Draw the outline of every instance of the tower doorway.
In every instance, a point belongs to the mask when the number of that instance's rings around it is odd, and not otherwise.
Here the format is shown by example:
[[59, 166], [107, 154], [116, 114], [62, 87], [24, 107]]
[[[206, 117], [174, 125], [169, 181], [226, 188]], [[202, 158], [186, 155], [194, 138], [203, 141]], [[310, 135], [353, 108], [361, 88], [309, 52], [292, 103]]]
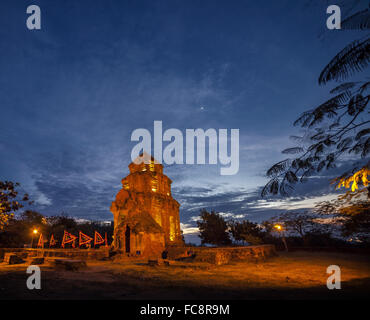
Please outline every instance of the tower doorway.
[[125, 251], [126, 253], [130, 253], [130, 227], [128, 226], [126, 227], [125, 236]]

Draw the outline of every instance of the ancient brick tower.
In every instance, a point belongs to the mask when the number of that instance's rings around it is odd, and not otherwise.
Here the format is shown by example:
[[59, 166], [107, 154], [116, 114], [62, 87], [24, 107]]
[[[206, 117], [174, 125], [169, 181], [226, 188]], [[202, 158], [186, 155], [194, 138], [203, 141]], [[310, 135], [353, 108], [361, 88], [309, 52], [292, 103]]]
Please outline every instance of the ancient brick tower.
[[130, 174], [122, 180], [122, 188], [118, 193], [114, 202], [112, 202], [111, 210], [114, 216], [114, 239], [113, 243], [114, 249], [133, 255], [161, 255], [166, 248], [173, 245], [183, 245], [180, 228], [179, 210], [180, 204], [171, 196], [171, 185], [172, 181], [163, 173], [163, 166], [156, 162], [154, 158], [144, 153], [145, 162], [138, 165], [136, 160], [129, 165]]

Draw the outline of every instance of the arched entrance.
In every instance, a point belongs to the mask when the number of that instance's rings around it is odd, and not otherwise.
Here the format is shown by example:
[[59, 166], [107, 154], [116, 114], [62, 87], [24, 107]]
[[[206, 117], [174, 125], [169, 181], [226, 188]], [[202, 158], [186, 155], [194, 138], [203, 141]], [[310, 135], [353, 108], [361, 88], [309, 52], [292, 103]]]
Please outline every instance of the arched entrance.
[[125, 251], [126, 253], [130, 253], [130, 227], [128, 226], [126, 227], [125, 236]]

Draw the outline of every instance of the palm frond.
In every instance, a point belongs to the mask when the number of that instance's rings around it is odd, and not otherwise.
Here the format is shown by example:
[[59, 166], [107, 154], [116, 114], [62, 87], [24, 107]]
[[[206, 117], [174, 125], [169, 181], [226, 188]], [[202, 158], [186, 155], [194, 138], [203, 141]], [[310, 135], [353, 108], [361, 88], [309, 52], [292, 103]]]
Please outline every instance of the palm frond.
[[292, 141], [298, 142], [302, 142], [303, 141], [303, 137], [301, 136], [297, 136], [293, 135], [289, 137]]
[[290, 163], [290, 159], [286, 159], [284, 160], [279, 162], [273, 165], [267, 172], [267, 176], [272, 177], [270, 176], [275, 176], [281, 173], [286, 170]]
[[312, 110], [302, 113], [301, 115], [296, 121], [295, 119], [294, 126], [300, 125], [302, 127], [306, 127], [311, 121], [313, 117], [313, 110]]
[[341, 84], [330, 91], [331, 94], [346, 92], [347, 92], [359, 83], [357, 82], [347, 82], [342, 84]]
[[307, 170], [301, 175], [300, 180], [301, 183], [307, 182], [309, 177], [313, 174], [313, 170], [311, 168]]
[[370, 10], [368, 9], [364, 9], [366, 10], [360, 11], [345, 19], [341, 22], [341, 28], [344, 29], [348, 29], [361, 30], [370, 29]]
[[293, 189], [294, 188], [290, 185], [286, 183], [281, 183], [279, 189], [280, 194], [283, 196], [289, 196], [291, 193]]
[[333, 58], [325, 68], [324, 68], [319, 77], [319, 84], [324, 84], [329, 81], [334, 80], [338, 81], [339, 80], [344, 79], [356, 72], [360, 72], [366, 68], [370, 62], [370, 39], [368, 38], [363, 41], [356, 40], [348, 45]]
[[290, 183], [295, 183], [299, 180], [298, 179], [296, 175], [293, 171], [289, 170], [290, 171], [287, 171], [285, 175], [285, 179]]
[[346, 90], [348, 91], [342, 92], [326, 101], [316, 108], [302, 113], [300, 117], [294, 122], [294, 126], [300, 125], [302, 127], [311, 127], [323, 121], [325, 117], [332, 118], [337, 115], [336, 111], [342, 104], [346, 103], [351, 96], [350, 90]]
[[367, 82], [363, 84], [360, 88], [360, 92], [361, 94], [367, 90], [370, 89], [370, 82]]
[[355, 140], [359, 140], [364, 136], [370, 134], [370, 128], [365, 128], [367, 129], [364, 129], [357, 133], [356, 138], [355, 136]]
[[288, 148], [282, 151], [283, 154], [294, 154], [303, 152], [305, 150], [301, 147], [290, 147], [292, 148]]
[[366, 106], [368, 102], [369, 98], [368, 97], [364, 97], [360, 94], [357, 94], [350, 99], [348, 106], [348, 111], [347, 111], [349, 115], [354, 115], [358, 112], [362, 112]]
[[317, 171], [318, 172], [319, 172], [325, 167], [326, 163], [325, 159], [324, 161], [323, 159], [318, 165], [316, 169]]
[[361, 155], [362, 159], [363, 158], [367, 157], [370, 152], [370, 138], [369, 138], [365, 141]]
[[263, 197], [267, 195], [268, 194], [277, 194], [279, 190], [279, 181], [276, 179], [272, 179], [265, 185], [261, 192], [261, 197]]
[[352, 137], [347, 137], [345, 138], [337, 144], [337, 149], [343, 151], [349, 148], [349, 147], [352, 143], [353, 139]]

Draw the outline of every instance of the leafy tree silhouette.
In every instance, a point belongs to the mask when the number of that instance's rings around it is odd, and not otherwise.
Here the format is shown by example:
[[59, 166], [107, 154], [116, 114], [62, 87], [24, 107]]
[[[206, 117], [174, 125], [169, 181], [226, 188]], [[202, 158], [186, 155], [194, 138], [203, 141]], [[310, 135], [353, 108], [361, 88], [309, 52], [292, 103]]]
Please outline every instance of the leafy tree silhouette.
[[217, 213], [213, 211], [209, 212], [202, 208], [200, 215], [201, 220], [196, 222], [198, 226], [200, 233], [201, 243], [203, 244], [207, 243], [217, 245], [227, 245], [231, 244], [231, 242], [228, 231], [228, 227], [227, 223], [222, 216]]
[[13, 218], [16, 211], [24, 207], [24, 204], [26, 203], [33, 204], [29, 199], [29, 195], [26, 193], [21, 197], [19, 193], [20, 184], [9, 181], [0, 181], [0, 231], [4, 229], [9, 220]]
[[[294, 184], [306, 181], [308, 177], [317, 172], [334, 167], [340, 158], [346, 155], [354, 155], [362, 160], [349, 171], [345, 172], [333, 182], [337, 183], [337, 187], [348, 187], [351, 182], [353, 192], [361, 186], [368, 187], [368, 179], [370, 162], [366, 162], [370, 149], [370, 123], [368, 106], [370, 83], [368, 79], [363, 81], [344, 82], [334, 88], [329, 92], [334, 96], [314, 109], [305, 111], [293, 124], [305, 129], [306, 133], [302, 137], [292, 136], [299, 145], [283, 150], [282, 154], [302, 154], [294, 158], [287, 158], [273, 165], [266, 173], [270, 180], [262, 189], [261, 196], [280, 194], [284, 196], [289, 195], [294, 188]], [[363, 38], [353, 41], [337, 54], [326, 66], [322, 71], [318, 80], [319, 84], [323, 85], [331, 81], [342, 81], [353, 75], [363, 71], [367, 68], [370, 62], [370, 40], [368, 32]], [[342, 29], [368, 30], [370, 26], [370, 10], [368, 8], [354, 14], [343, 20], [341, 25]]]

